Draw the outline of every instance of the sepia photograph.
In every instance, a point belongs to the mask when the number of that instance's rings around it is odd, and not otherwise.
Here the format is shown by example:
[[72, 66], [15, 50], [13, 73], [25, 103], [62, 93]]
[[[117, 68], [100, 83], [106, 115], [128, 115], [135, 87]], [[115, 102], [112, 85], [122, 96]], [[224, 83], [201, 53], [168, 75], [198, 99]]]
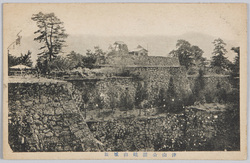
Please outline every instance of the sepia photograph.
[[3, 142], [4, 158], [9, 159], [190, 159], [216, 159], [241, 160], [246, 159], [247, 153], [247, 51], [247, 5], [238, 3], [196, 4], [119, 3], [113, 4], [89, 4], [77, 3], [61, 4], [57, 3], [45, 4], [31, 4], [5, 3], [3, 7], [3, 113]]

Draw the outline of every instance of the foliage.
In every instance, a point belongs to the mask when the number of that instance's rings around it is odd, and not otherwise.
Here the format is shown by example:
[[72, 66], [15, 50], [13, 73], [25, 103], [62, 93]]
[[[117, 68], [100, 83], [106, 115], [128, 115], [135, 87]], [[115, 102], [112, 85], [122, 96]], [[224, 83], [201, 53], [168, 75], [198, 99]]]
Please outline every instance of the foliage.
[[146, 100], [147, 96], [148, 96], [147, 91], [146, 81], [144, 84], [144, 87], [143, 87], [141, 82], [139, 82], [136, 88], [135, 97], [135, 105], [136, 107], [141, 109], [141, 105], [142, 101]]
[[39, 56], [37, 60], [36, 68], [39, 70], [37, 71], [43, 74], [47, 74], [54, 70], [59, 71], [65, 71], [70, 69], [71, 65], [71, 64], [68, 59], [62, 56], [58, 56], [54, 58], [53, 57], [49, 63], [49, 60], [43, 56]]
[[89, 68], [91, 69], [97, 67], [98, 64], [104, 64], [106, 60], [106, 54], [103, 50], [98, 47], [100, 46], [95, 46], [94, 48], [94, 52], [92, 52], [92, 51], [88, 49], [86, 53], [86, 56], [81, 57], [81, 62], [83, 63], [79, 63], [79, 66]]
[[234, 59], [233, 67], [231, 68], [234, 70], [232, 70], [235, 75], [239, 76], [239, 70], [240, 66], [239, 62], [240, 56], [240, 47], [234, 47], [230, 50], [232, 50], [237, 54], [235, 58]]
[[158, 108], [163, 108], [166, 100], [165, 97], [165, 92], [164, 88], [161, 88], [159, 91], [159, 93], [157, 99], [155, 101], [157, 102], [155, 103]]
[[31, 55], [32, 54], [31, 51], [28, 50], [27, 54], [24, 54], [23, 56], [22, 52], [20, 57], [17, 57], [10, 54], [8, 54], [8, 67], [10, 67], [20, 64], [25, 65], [30, 67], [32, 66]]
[[86, 56], [87, 55], [88, 56], [93, 56], [98, 58], [99, 57], [104, 56], [107, 54], [98, 46], [94, 46], [94, 52], [91, 52], [91, 50], [87, 50]]
[[173, 78], [171, 76], [169, 83], [167, 91], [166, 90], [167, 99], [171, 99], [176, 97], [176, 94], [174, 86]]
[[114, 108], [118, 105], [117, 104], [116, 105], [117, 101], [115, 97], [115, 93], [114, 90], [110, 89], [109, 90], [108, 95], [110, 99], [110, 107], [112, 110], [112, 112], [114, 112]]
[[181, 65], [186, 67], [186, 69], [189, 69], [190, 67], [197, 66], [203, 66], [204, 62], [203, 61], [205, 60], [202, 56], [204, 52], [202, 52], [204, 51], [197, 46], [193, 45], [191, 45], [188, 41], [184, 40], [178, 40], [176, 46], [177, 49], [176, 50], [172, 50], [169, 54], [173, 56], [174, 57], [178, 57], [180, 64]]
[[183, 110], [181, 110], [183, 103], [184, 105], [184, 99], [176, 98], [178, 97], [174, 86], [173, 78], [171, 76], [169, 83], [168, 88], [165, 92], [164, 88], [161, 88], [159, 91], [158, 98], [156, 100], [156, 106], [157, 106], [159, 111], [162, 112], [178, 112]]
[[44, 59], [44, 56], [39, 56], [37, 60], [37, 62], [36, 67], [38, 72], [44, 74], [46, 74], [50, 72], [50, 69], [48, 61], [45, 57]]
[[67, 58], [61, 56], [57, 56], [57, 57], [52, 59], [50, 63], [49, 61], [49, 66], [50, 70], [64, 71], [69, 69], [72, 65]]
[[234, 59], [234, 61], [231, 67], [231, 80], [233, 87], [237, 88], [238, 90], [239, 88], [239, 81], [240, 65], [239, 61], [240, 57], [240, 47], [234, 47], [230, 50], [232, 50], [237, 54]]
[[27, 54], [24, 54], [24, 56], [21, 52], [21, 57], [19, 59], [19, 63], [30, 67], [32, 66], [31, 55], [32, 54], [31, 51], [28, 50]]
[[76, 51], [71, 51], [67, 56], [68, 61], [70, 64], [69, 69], [75, 69], [73, 68], [83, 67], [83, 63], [82, 61], [84, 57], [84, 56], [80, 54], [75, 52]]
[[64, 28], [63, 23], [60, 19], [56, 17], [54, 13], [45, 14], [41, 12], [37, 13], [39, 14], [34, 14], [31, 19], [36, 22], [37, 26], [39, 29], [33, 33], [38, 34], [40, 35], [33, 39], [38, 42], [44, 44], [40, 48], [40, 50], [44, 50], [38, 55], [42, 55], [44, 56], [51, 61], [52, 57], [56, 57], [61, 51], [62, 53], [62, 46], [63, 48], [65, 41], [65, 37], [66, 39], [68, 35], [65, 33], [65, 29]]
[[133, 108], [133, 102], [131, 98], [131, 96], [128, 91], [128, 88], [126, 88], [125, 92], [122, 93], [120, 97], [120, 109], [125, 111], [132, 110]]
[[219, 103], [223, 103], [227, 102], [227, 90], [226, 92], [225, 88], [222, 87], [220, 82], [218, 82], [216, 86], [217, 90], [216, 91], [216, 96]]
[[92, 58], [96, 60], [95, 63], [98, 64], [104, 64], [106, 61], [106, 54], [99, 46], [95, 46], [94, 48], [94, 52], [90, 51], [92, 50], [87, 50], [86, 55], [88, 56], [86, 57]]
[[218, 38], [219, 39], [215, 39], [212, 43], [214, 44], [214, 49], [212, 54], [215, 55], [212, 57], [211, 66], [214, 70], [215, 68], [215, 72], [218, 73], [218, 74], [224, 72], [222, 71], [226, 71], [229, 70], [231, 62], [226, 58], [228, 57], [225, 57], [225, 55], [227, 52], [227, 50], [225, 48], [226, 44], [222, 39]]
[[166, 107], [167, 111], [172, 112], [178, 112], [182, 111], [183, 99], [177, 98], [178, 97], [176, 93], [176, 91], [174, 85], [173, 79], [171, 76], [169, 83], [168, 88], [166, 92]]
[[16, 57], [10, 54], [8, 54], [8, 67], [11, 67], [19, 64], [19, 60], [18, 57]]
[[102, 96], [98, 93], [97, 93], [95, 98], [94, 101], [95, 104], [98, 109], [103, 109], [104, 106], [104, 102]]
[[199, 74], [195, 81], [195, 85], [193, 93], [195, 98], [195, 101], [200, 102], [205, 102], [204, 99], [205, 101], [204, 93], [203, 91], [205, 87], [204, 74], [203, 70], [200, 69], [199, 72]]
[[84, 56], [82, 60], [82, 63], [84, 67], [89, 68], [91, 69], [95, 67], [96, 59], [94, 56]]

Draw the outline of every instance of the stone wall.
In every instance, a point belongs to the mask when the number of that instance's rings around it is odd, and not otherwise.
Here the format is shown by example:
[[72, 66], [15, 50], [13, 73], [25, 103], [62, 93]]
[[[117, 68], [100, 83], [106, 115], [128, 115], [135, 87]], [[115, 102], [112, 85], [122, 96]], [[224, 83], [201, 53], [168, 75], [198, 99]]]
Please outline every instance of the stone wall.
[[[192, 109], [188, 109], [184, 112], [179, 114], [168, 113], [162, 117], [162, 115], [144, 119], [139, 117], [113, 120], [106, 122], [85, 122], [81, 110], [83, 102], [82, 95], [87, 92], [91, 98], [89, 104], [98, 95], [104, 94], [104, 101], [110, 90], [119, 101], [122, 91], [127, 91], [134, 96], [138, 80], [131, 78], [110, 78], [108, 79], [92, 82], [75, 81], [73, 84], [67, 82], [57, 83], [9, 83], [9, 144], [14, 152], [28, 151], [119, 151], [123, 150], [136, 151], [168, 151], [175, 150], [179, 151], [212, 150], [239, 150], [239, 145], [238, 141], [239, 135], [239, 127], [236, 119], [234, 128], [229, 128], [234, 125], [228, 123], [232, 117], [230, 114], [225, 121], [225, 112], [211, 112]], [[154, 77], [149, 76], [149, 83], [154, 81]], [[231, 136], [233, 131], [235, 131], [235, 139]], [[160, 85], [164, 85], [164, 79], [162, 79]], [[174, 79], [175, 70], [172, 71]], [[185, 88], [178, 88], [180, 90]]]
[[81, 113], [74, 100], [70, 91], [71, 85], [70, 83], [34, 83], [30, 84], [18, 83], [9, 83], [8, 87], [9, 91], [9, 100], [8, 104], [9, 108], [9, 143], [12, 150], [16, 152], [25, 151], [29, 151], [33, 152], [38, 151], [97, 151], [101, 150], [101, 143], [94, 138], [83, 118]]
[[103, 142], [105, 151], [181, 151], [203, 151], [218, 150], [222, 151], [227, 150], [239, 150], [239, 144], [234, 145], [234, 142], [229, 140], [228, 135], [230, 138], [230, 126], [225, 123], [225, 112], [210, 112], [194, 109], [186, 109], [185, 113], [179, 114], [168, 114], [165, 116], [154, 118], [129, 118], [103, 122], [88, 122], [89, 127], [95, 138]]
[[136, 90], [139, 83], [146, 89], [148, 95], [147, 100], [152, 105], [158, 97], [160, 89], [164, 89], [166, 91], [168, 87], [171, 76], [172, 77], [176, 94], [180, 99], [185, 98], [192, 93], [189, 81], [186, 75], [185, 69], [178, 67], [129, 67], [124, 70], [129, 70], [131, 77], [111, 77], [99, 80], [85, 81], [78, 80], [72, 81], [75, 90], [79, 90], [83, 94], [87, 92], [90, 98], [88, 104], [90, 108], [96, 108], [95, 98], [101, 95], [101, 98], [104, 103], [104, 107], [110, 108], [111, 96], [113, 96], [117, 107], [119, 107], [122, 94], [129, 94], [132, 103], [134, 103]]
[[147, 83], [148, 93], [150, 95], [149, 98], [150, 101], [156, 99], [158, 95], [161, 88], [162, 88], [166, 91], [168, 89], [168, 85], [171, 77], [173, 80], [174, 86], [176, 93], [179, 98], [182, 98], [187, 96], [191, 93], [190, 84], [188, 79], [186, 75], [186, 71], [184, 67], [131, 67], [127, 69], [133, 74], [137, 75], [141, 78]]
[[[97, 104], [101, 105], [99, 101], [98, 103], [98, 99], [101, 99], [103, 109], [104, 108], [108, 108], [109, 110], [111, 103], [111, 99], [112, 97], [116, 107], [120, 106], [121, 95], [126, 93], [129, 94], [129, 97], [132, 103], [134, 103], [133, 102], [135, 98], [135, 92], [137, 85], [138, 81], [130, 77], [114, 77], [112, 78], [106, 78], [102, 80], [96, 81], [88, 81], [90, 82], [82, 81], [71, 81], [73, 85], [73, 90], [77, 92], [75, 94], [88, 96], [88, 100], [87, 104], [88, 109], [96, 109], [100, 108]], [[81, 101], [82, 103], [82, 97], [79, 97], [79, 105]]]

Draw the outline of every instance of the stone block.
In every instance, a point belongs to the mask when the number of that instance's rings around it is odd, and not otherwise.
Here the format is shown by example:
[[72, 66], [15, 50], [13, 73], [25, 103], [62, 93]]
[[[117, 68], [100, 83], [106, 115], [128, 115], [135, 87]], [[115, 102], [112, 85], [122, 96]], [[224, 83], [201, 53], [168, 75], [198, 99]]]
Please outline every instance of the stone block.
[[70, 126], [71, 133], [72, 131], [73, 133], [78, 131], [79, 130], [78, 126], [76, 126], [78, 127]]
[[71, 134], [70, 131], [62, 131], [60, 134], [60, 136], [67, 136]]
[[62, 127], [60, 126], [53, 126], [53, 130], [62, 130]]
[[29, 152], [36, 152], [38, 150], [34, 147], [31, 147], [29, 150]]
[[54, 115], [54, 109], [52, 108], [47, 108], [44, 110], [44, 114], [47, 115]]
[[46, 108], [45, 104], [38, 104], [34, 106], [37, 110], [42, 110]]
[[50, 121], [49, 124], [51, 126], [55, 126], [56, 124], [56, 122], [54, 121]]
[[64, 151], [71, 151], [71, 147], [69, 146], [65, 146], [64, 149]]
[[38, 125], [42, 125], [43, 123], [42, 122], [38, 120], [34, 120], [34, 122], [38, 127]]
[[48, 133], [46, 132], [52, 131], [48, 128], [45, 128], [43, 131], [43, 133]]
[[32, 106], [33, 106], [33, 101], [28, 101], [23, 104], [25, 107]]
[[48, 102], [48, 98], [45, 96], [41, 96], [40, 99], [40, 103], [47, 104]]
[[51, 132], [49, 132], [44, 135], [47, 137], [52, 137], [53, 135], [53, 133]]
[[46, 115], [43, 119], [43, 123], [47, 123], [48, 119]]
[[56, 108], [55, 110], [55, 114], [58, 115], [64, 114], [64, 112], [63, 108]]
[[40, 118], [40, 117], [37, 113], [33, 115], [33, 119], [36, 120]]
[[63, 122], [60, 121], [56, 122], [58, 124], [56, 125], [63, 126]]
[[52, 106], [56, 108], [60, 107], [60, 103], [58, 102], [54, 102], [53, 101]]
[[64, 151], [62, 147], [63, 146], [59, 146], [58, 144], [58, 147], [57, 145], [55, 149], [60, 152], [60, 151]]
[[84, 133], [80, 130], [74, 133], [74, 135], [78, 138], [82, 138], [84, 135]]
[[28, 124], [29, 123], [33, 123], [33, 120], [32, 116], [29, 116], [27, 119]]

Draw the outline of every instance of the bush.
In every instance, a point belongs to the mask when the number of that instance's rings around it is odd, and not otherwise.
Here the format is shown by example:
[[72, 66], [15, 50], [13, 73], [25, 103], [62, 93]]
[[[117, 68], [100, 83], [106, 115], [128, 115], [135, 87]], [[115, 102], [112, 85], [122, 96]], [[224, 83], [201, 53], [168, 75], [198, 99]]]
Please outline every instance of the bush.
[[131, 96], [128, 92], [128, 89], [126, 89], [125, 92], [122, 93], [120, 97], [120, 110], [125, 111], [132, 110], [134, 107], [133, 102]]

